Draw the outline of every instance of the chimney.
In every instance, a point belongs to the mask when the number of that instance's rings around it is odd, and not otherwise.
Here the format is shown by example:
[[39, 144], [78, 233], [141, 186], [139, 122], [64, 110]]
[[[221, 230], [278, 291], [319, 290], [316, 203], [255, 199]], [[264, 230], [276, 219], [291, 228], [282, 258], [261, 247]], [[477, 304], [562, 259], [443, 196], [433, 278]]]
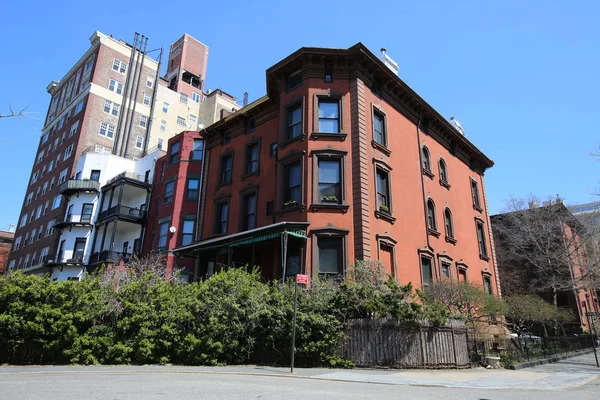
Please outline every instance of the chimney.
[[540, 207], [539, 206], [539, 204], [537, 200], [531, 200], [529, 203], [529, 208], [531, 209]]
[[563, 204], [563, 199], [560, 198], [559, 194], [557, 194], [556, 197], [556, 204]]
[[10, 224], [8, 230], [9, 233], [14, 233], [15, 231], [15, 226], [14, 224]]
[[244, 92], [243, 103], [243, 107], [246, 107], [248, 104], [248, 92]]

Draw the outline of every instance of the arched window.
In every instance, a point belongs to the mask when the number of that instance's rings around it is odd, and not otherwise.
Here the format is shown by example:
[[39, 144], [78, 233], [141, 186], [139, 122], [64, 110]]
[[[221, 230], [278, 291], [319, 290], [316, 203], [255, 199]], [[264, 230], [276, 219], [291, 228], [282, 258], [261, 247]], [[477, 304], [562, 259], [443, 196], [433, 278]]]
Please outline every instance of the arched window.
[[425, 146], [423, 146], [422, 151], [422, 156], [423, 168], [424, 170], [429, 172], [431, 171], [430, 154], [427, 147]]
[[429, 199], [427, 202], [427, 218], [428, 228], [431, 230], [436, 231], [437, 229], [435, 214], [435, 206], [433, 200]]
[[439, 162], [439, 170], [440, 180], [447, 183], [448, 181], [447, 170], [445, 161], [442, 159], [440, 159]]
[[449, 208], [446, 208], [444, 213], [445, 219], [445, 224], [446, 236], [450, 238], [454, 238], [453, 229], [452, 215]]

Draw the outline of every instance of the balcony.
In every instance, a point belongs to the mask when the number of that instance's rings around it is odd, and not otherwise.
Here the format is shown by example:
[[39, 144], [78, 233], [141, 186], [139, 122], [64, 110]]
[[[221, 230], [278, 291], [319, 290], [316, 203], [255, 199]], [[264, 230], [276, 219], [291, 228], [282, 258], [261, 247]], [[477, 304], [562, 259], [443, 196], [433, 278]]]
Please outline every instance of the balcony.
[[137, 183], [145, 184], [146, 185], [151, 186], [152, 183], [150, 178], [145, 176], [145, 175], [133, 173], [133, 172], [126, 171], [110, 179], [106, 184], [106, 187], [113, 183], [121, 179], [125, 179], [129, 181], [134, 181]]
[[91, 180], [69, 180], [62, 183], [59, 187], [59, 193], [66, 196], [70, 196], [74, 194], [78, 194], [80, 192], [94, 192], [99, 193], [100, 189], [100, 185], [99, 182]]
[[146, 215], [145, 211], [138, 208], [133, 208], [122, 205], [117, 205], [105, 210], [100, 212], [98, 216], [97, 222], [101, 222], [108, 219], [115, 217], [119, 219], [137, 223], [142, 223], [145, 219]]
[[67, 215], [64, 221], [61, 221], [54, 224], [53, 228], [57, 229], [61, 231], [66, 228], [70, 231], [74, 227], [92, 227], [91, 218], [91, 214], [87, 214], [76, 218], [71, 215]]
[[77, 251], [73, 253], [71, 258], [67, 259], [64, 256], [64, 251], [60, 252], [57, 257], [58, 258], [49, 260], [46, 258], [45, 264], [49, 266], [53, 266], [65, 264], [82, 264], [84, 259], [84, 251]]
[[90, 257], [89, 263], [90, 265], [99, 264], [115, 264], [119, 263], [122, 258], [121, 253], [113, 251], [105, 250], [100, 252], [92, 254]]

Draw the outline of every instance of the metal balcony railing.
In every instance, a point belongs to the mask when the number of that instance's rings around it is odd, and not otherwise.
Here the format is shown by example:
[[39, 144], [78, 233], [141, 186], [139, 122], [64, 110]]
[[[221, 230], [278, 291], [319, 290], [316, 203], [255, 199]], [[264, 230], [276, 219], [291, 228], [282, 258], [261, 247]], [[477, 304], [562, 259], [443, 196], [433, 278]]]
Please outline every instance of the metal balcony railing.
[[150, 178], [149, 177], [147, 181], [145, 180], [145, 176], [146, 175], [133, 173], [134, 172], [125, 171], [114, 177], [110, 179], [107, 183], [107, 185], [112, 183], [122, 178], [126, 178], [134, 180], [148, 184], [152, 183]]
[[136, 221], [140, 221], [145, 219], [146, 213], [145, 211], [138, 208], [133, 208], [121, 205], [117, 205], [105, 210], [100, 212], [98, 216], [98, 222], [108, 218], [115, 216], [126, 219]]
[[105, 250], [100, 252], [91, 254], [89, 264], [106, 263], [116, 263], [120, 261], [121, 257], [121, 253], [113, 251]]
[[96, 181], [90, 180], [69, 180], [62, 183], [59, 187], [59, 193], [67, 195], [81, 191], [90, 192], [100, 192], [100, 183]]

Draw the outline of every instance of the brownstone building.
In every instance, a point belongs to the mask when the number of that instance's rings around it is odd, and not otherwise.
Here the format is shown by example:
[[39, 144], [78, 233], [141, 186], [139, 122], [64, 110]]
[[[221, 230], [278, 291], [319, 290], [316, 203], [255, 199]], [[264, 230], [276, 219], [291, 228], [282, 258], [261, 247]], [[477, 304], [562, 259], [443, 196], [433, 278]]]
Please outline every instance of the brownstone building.
[[483, 285], [487, 291], [499, 294], [483, 174], [493, 163], [452, 125], [411, 89], [380, 59], [360, 43], [347, 49], [302, 48], [267, 70], [267, 95], [200, 132], [206, 143], [198, 225], [199, 241], [176, 248], [175, 254], [196, 258], [198, 276], [210, 275], [224, 265], [258, 264], [266, 277], [275, 278], [302, 273], [312, 276], [342, 274], [355, 259], [381, 260], [389, 274], [402, 283], [413, 282], [418, 288], [442, 277], [472, 281]]
[[11, 249], [13, 245], [14, 237], [14, 232], [11, 231], [12, 225], [9, 231], [0, 230], [0, 274], [6, 271], [9, 264], [9, 261], [8, 261]]

